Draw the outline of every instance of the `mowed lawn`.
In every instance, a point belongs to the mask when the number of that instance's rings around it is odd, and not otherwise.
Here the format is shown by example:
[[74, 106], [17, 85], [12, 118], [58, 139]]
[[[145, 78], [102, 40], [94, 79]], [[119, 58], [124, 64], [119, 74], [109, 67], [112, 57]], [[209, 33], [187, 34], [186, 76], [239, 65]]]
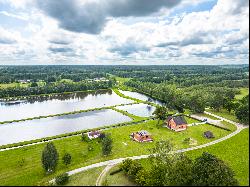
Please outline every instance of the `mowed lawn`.
[[240, 100], [244, 97], [249, 94], [249, 88], [241, 88], [240, 90], [240, 94], [236, 95], [235, 94], [235, 99], [238, 100]]
[[[149, 149], [153, 147], [156, 140], [172, 139], [176, 149], [189, 147], [189, 145], [182, 143], [185, 138], [190, 137], [197, 140], [197, 145], [206, 143], [212, 141], [203, 137], [203, 132], [209, 130], [213, 132], [216, 138], [215, 139], [225, 136], [230, 132], [206, 124], [190, 127], [186, 131], [178, 132], [174, 132], [164, 127], [156, 127], [157, 120], [153, 120], [136, 125], [126, 126], [106, 130], [107, 133], [110, 133], [113, 140], [113, 146], [112, 155], [105, 157], [102, 156], [101, 145], [96, 139], [90, 143], [82, 142], [80, 136], [76, 136], [59, 140], [55, 140], [54, 143], [59, 152], [60, 158], [59, 164], [55, 173], [48, 176], [45, 174], [41, 165], [41, 154], [45, 144], [40, 144], [22, 148], [1, 152], [0, 153], [0, 185], [40, 185], [44, 184], [49, 180], [57, 175], [70, 170], [95, 163], [107, 160], [123, 157], [146, 154], [149, 154]], [[139, 131], [140, 130], [146, 130], [151, 133], [155, 141], [150, 143], [140, 143], [129, 140], [129, 135], [133, 132]], [[61, 160], [62, 156], [66, 151], [72, 155], [72, 163], [68, 166], [64, 165]], [[91, 144], [94, 150], [89, 151], [88, 148]]]

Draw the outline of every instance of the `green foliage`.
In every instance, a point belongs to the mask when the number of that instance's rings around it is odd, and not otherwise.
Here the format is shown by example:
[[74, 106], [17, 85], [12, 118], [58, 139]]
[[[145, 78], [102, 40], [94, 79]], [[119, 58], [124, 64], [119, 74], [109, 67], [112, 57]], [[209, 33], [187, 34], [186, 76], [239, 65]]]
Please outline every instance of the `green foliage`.
[[46, 173], [49, 173], [54, 172], [56, 167], [58, 163], [58, 159], [59, 155], [57, 151], [55, 146], [54, 146], [53, 142], [49, 142], [45, 147], [42, 153], [42, 165]]
[[209, 153], [205, 152], [200, 156], [200, 157], [196, 158], [192, 170], [193, 185], [200, 186], [233, 186], [238, 185], [238, 181], [234, 178], [234, 173], [230, 167], [226, 165], [223, 161], [219, 159], [215, 156]]
[[110, 154], [111, 154], [112, 148], [112, 140], [109, 134], [105, 136], [102, 140], [102, 152], [104, 156], [106, 156]]
[[63, 162], [65, 165], [69, 165], [71, 162], [72, 157], [71, 156], [69, 153], [65, 153], [62, 158]]
[[68, 173], [63, 173], [65, 174], [62, 174], [56, 177], [55, 179], [55, 183], [58, 185], [63, 185], [67, 184], [68, 180], [69, 182], [69, 177]]
[[91, 140], [87, 137], [89, 136], [85, 133], [82, 133], [81, 140], [84, 142], [89, 142]]
[[138, 162], [140, 161], [133, 161], [130, 166], [128, 171], [127, 174], [130, 180], [134, 180], [135, 179], [137, 174], [142, 168], [142, 165]]
[[133, 161], [132, 159], [127, 159], [123, 160], [122, 164], [120, 166], [121, 169], [127, 174]]
[[144, 169], [140, 169], [137, 173], [135, 177], [135, 182], [141, 186], [147, 186], [145, 185], [149, 184], [150, 174], [147, 170], [143, 168]]
[[248, 95], [246, 96], [241, 100], [240, 101], [238, 106], [235, 110], [235, 114], [237, 118], [237, 119], [241, 120], [239, 121], [245, 124], [249, 124], [249, 95]]

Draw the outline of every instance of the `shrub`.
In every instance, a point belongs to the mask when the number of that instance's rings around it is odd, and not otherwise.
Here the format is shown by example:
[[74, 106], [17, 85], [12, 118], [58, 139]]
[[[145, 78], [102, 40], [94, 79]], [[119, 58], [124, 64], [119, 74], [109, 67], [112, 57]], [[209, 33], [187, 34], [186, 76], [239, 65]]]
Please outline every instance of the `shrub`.
[[129, 170], [131, 165], [133, 162], [133, 160], [131, 159], [126, 159], [124, 160], [123, 160], [122, 164], [120, 166], [121, 169], [127, 174]]
[[65, 153], [62, 159], [64, 164], [67, 165], [69, 165], [71, 162], [72, 157], [71, 156], [69, 153]]
[[90, 141], [86, 133], [82, 133], [82, 136], [81, 137], [83, 142], [89, 142]]
[[145, 186], [147, 185], [147, 181], [150, 177], [149, 174], [149, 172], [144, 169], [142, 169], [138, 171], [135, 177], [135, 182], [141, 186]]
[[68, 173], [63, 173], [65, 174], [62, 174], [56, 177], [55, 179], [55, 183], [58, 185], [63, 185], [67, 183], [69, 179], [69, 177]]
[[137, 161], [134, 161], [130, 166], [129, 171], [127, 173], [130, 179], [133, 180], [135, 179], [138, 172], [143, 168], [141, 164]]

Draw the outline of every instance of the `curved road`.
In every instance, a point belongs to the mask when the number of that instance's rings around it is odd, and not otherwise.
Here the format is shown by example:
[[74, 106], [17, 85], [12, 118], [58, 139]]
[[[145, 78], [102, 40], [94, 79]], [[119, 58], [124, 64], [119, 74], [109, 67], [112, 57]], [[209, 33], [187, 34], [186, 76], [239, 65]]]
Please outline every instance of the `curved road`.
[[[115, 159], [97, 163], [87, 166], [72, 170], [68, 172], [69, 176], [90, 169], [103, 166], [109, 166], [105, 168], [98, 178], [96, 185], [98, 185], [100, 184], [100, 180], [104, 175], [112, 166], [122, 162], [124, 160], [129, 158], [133, 160], [141, 159], [143, 158], [147, 158], [151, 155], [139, 155], [141, 156], [136, 156], [121, 158]], [[233, 124], [237, 127], [236, 131], [233, 132], [224, 137], [221, 138], [208, 143], [192, 147], [184, 149], [182, 149], [171, 152], [169, 153], [178, 153], [185, 152], [193, 150], [199, 149], [213, 145], [228, 139], [237, 134], [242, 130], [246, 128], [248, 128], [248, 126], [245, 126], [224, 118], [211, 113], [205, 111], [204, 113], [208, 114], [215, 117]], [[55, 179], [54, 179], [49, 182], [52, 183], [53, 183]]]

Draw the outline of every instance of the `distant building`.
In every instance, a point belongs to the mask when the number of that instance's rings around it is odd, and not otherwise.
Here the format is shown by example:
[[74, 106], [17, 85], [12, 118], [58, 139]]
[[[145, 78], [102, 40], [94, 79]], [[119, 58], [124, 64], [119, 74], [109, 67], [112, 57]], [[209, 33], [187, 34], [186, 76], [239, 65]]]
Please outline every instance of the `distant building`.
[[149, 142], [153, 141], [151, 134], [150, 134], [146, 131], [144, 130], [140, 130], [142, 131], [139, 131], [135, 133], [133, 133], [130, 135], [131, 139], [132, 139], [139, 142]]
[[23, 84], [30, 83], [32, 81], [28, 79], [29, 80], [18, 80], [19, 83]]
[[100, 137], [101, 133], [98, 131], [91, 131], [87, 133], [89, 139], [94, 139]]
[[179, 131], [186, 130], [187, 128], [187, 123], [184, 117], [182, 116], [169, 116], [165, 121], [164, 126], [165, 126], [170, 129], [175, 131]]

